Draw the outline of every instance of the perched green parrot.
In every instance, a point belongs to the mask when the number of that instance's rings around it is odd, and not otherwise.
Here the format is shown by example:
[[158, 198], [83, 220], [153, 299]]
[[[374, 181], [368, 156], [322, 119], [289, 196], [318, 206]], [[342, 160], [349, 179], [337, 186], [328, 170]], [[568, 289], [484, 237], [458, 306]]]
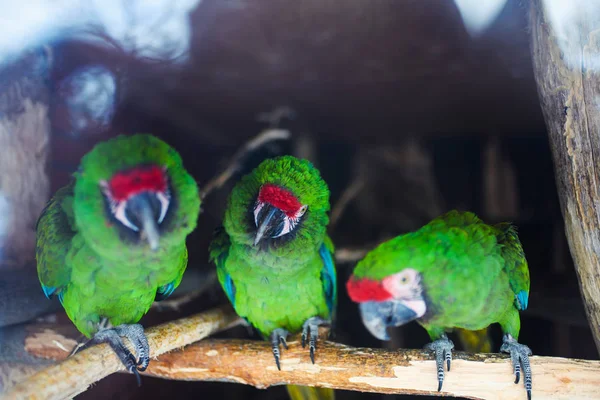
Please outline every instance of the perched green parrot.
[[[219, 281], [238, 315], [244, 318], [267, 339], [271, 342], [276, 365], [280, 369], [280, 343], [285, 349], [287, 335], [302, 331], [302, 347], [308, 340], [311, 360], [313, 364], [319, 325], [332, 325], [337, 301], [336, 274], [333, 258], [334, 247], [326, 232], [329, 206], [329, 190], [318, 171], [310, 162], [290, 156], [264, 160], [255, 170], [241, 179], [230, 195], [222, 228], [217, 229], [210, 247], [210, 259], [216, 263]], [[333, 398], [333, 391], [329, 389], [303, 388], [319, 393], [318, 398]], [[291, 398], [298, 398], [298, 387], [288, 388]]]
[[[140, 134], [131, 136], [122, 136], [97, 144], [82, 160], [73, 182], [59, 190], [49, 202], [37, 222], [37, 243], [36, 252], [38, 276], [46, 297], [57, 295], [67, 314], [80, 332], [90, 339], [85, 347], [103, 341], [110, 345], [128, 370], [136, 375], [139, 384], [139, 371], [145, 370], [149, 363], [149, 345], [142, 326], [137, 323], [154, 302], [168, 297], [180, 283], [187, 264], [186, 236], [195, 228], [200, 209], [199, 191], [196, 182], [184, 169], [180, 155], [166, 143], [153, 136]], [[128, 338], [134, 344], [139, 362], [123, 344], [122, 336]], [[107, 328], [107, 321], [115, 328]]]
[[455, 345], [447, 337], [445, 332], [457, 328], [480, 330], [495, 322], [499, 323], [504, 333], [501, 351], [510, 353], [516, 377], [515, 383], [519, 382], [522, 365], [527, 396], [530, 400], [532, 382], [529, 358], [530, 348], [517, 342], [520, 328], [519, 311], [527, 309], [530, 283], [528, 265], [515, 228], [507, 222], [493, 226], [486, 224], [472, 213], [452, 211], [435, 219], [417, 231], [399, 236], [380, 245], [369, 253], [357, 265], [347, 283], [347, 289], [351, 299], [358, 303], [363, 323], [374, 336], [381, 340], [390, 340], [385, 328], [405, 324], [414, 319], [426, 329], [432, 341], [426, 348], [435, 352], [438, 377], [438, 392], [442, 387], [444, 372], [444, 358], [450, 371], [451, 352]]

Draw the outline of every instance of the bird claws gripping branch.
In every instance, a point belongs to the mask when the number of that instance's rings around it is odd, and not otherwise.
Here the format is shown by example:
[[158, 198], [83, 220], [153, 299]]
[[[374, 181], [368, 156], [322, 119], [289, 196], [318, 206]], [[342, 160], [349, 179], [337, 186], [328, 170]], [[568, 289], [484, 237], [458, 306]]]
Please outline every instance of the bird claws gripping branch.
[[531, 400], [532, 384], [532, 373], [529, 358], [532, 354], [531, 350], [528, 346], [518, 343], [509, 333], [503, 336], [503, 343], [500, 349], [501, 352], [509, 353], [511, 357], [513, 367], [513, 371], [515, 375], [515, 384], [518, 384], [520, 380], [521, 368], [522, 367], [524, 378], [524, 384], [527, 394], [528, 400]]
[[452, 351], [454, 348], [454, 344], [444, 333], [439, 339], [427, 344], [424, 348], [427, 350], [435, 352], [435, 357], [437, 370], [438, 382], [438, 392], [441, 391], [444, 379], [444, 369], [443, 365], [445, 359], [447, 366], [447, 370], [450, 371], [452, 355]]
[[[139, 324], [123, 324], [113, 328], [102, 328], [85, 344], [76, 346], [71, 354], [85, 349], [96, 344], [103, 343], [108, 343], [127, 370], [135, 375], [138, 386], [141, 386], [141, 378], [138, 371], [144, 372], [149, 364], [150, 359], [149, 354], [149, 345], [142, 326]], [[137, 359], [124, 344], [121, 337], [125, 337], [129, 339], [135, 348]]]
[[318, 337], [318, 330], [319, 326], [326, 325], [331, 325], [331, 321], [326, 320], [320, 317], [311, 317], [304, 322], [302, 331], [301, 342], [303, 349], [306, 345], [307, 337], [310, 336], [309, 341], [310, 358], [313, 364], [316, 363], [314, 359], [316, 348], [316, 344]]
[[278, 370], [281, 370], [280, 363], [280, 352], [279, 347], [280, 343], [287, 351], [287, 344], [286, 339], [289, 334], [287, 330], [280, 328], [273, 330], [270, 336], [271, 346], [272, 344], [272, 350]]

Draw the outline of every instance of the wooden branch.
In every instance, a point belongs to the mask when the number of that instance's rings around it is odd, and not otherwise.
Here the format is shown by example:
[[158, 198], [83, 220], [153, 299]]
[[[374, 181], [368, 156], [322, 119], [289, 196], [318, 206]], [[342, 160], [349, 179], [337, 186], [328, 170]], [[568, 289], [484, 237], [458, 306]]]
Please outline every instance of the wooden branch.
[[[497, 354], [472, 354], [461, 352], [454, 352], [451, 371], [446, 374], [443, 393], [436, 392], [437, 384], [435, 364], [430, 353], [419, 350], [395, 350], [356, 348], [327, 341], [319, 342], [314, 366], [310, 361], [308, 351], [300, 346], [298, 334], [288, 340], [289, 349], [282, 352], [282, 371], [276, 370], [270, 346], [267, 342], [246, 340], [207, 339], [163, 355], [152, 361], [145, 375], [174, 380], [212, 381], [240, 383], [262, 388], [278, 385], [293, 384], [328, 387], [336, 389], [383, 393], [458, 396], [474, 399], [525, 399], [526, 395], [522, 383], [515, 384], [509, 357]], [[534, 356], [531, 360], [533, 375], [533, 395], [535, 399], [572, 399], [577, 398], [600, 399], [600, 361], [594, 361]], [[39, 357], [65, 357], [53, 350], [52, 341], [43, 341], [41, 345], [27, 350], [32, 354]], [[325, 330], [320, 330], [320, 337], [324, 336]]]
[[[282, 372], [277, 371], [269, 344], [261, 341], [211, 339], [196, 343], [184, 349], [161, 356], [147, 371], [148, 375], [170, 379], [235, 382], [265, 388], [275, 385], [293, 384], [326, 387], [367, 392], [405, 394], [438, 395], [435, 363], [429, 353], [419, 350], [394, 350], [355, 348], [330, 342], [319, 343], [316, 355], [316, 365], [310, 362], [308, 349], [302, 349], [297, 336], [295, 341], [288, 342], [290, 349], [282, 352]], [[446, 376], [442, 395], [480, 399], [526, 399], [526, 393], [522, 383], [515, 384], [509, 357], [496, 354], [472, 354], [457, 352], [454, 356], [451, 370]], [[538, 399], [551, 399], [600, 398], [600, 361], [577, 360], [553, 357], [535, 357], [530, 358], [533, 371], [533, 398]]]
[[[556, 179], [567, 238], [576, 269], [582, 294], [586, 304], [586, 312], [595, 340], [598, 351], [600, 351], [600, 183], [600, 112], [597, 101], [600, 95], [600, 81], [598, 57], [600, 50], [600, 3], [596, 0], [581, 0], [557, 3], [539, 0], [532, 0], [530, 9], [531, 49], [537, 86], [553, 154]], [[566, 8], [560, 9], [558, 3]]]
[[[115, 372], [124, 370], [123, 366], [111, 349], [107, 344], [101, 344], [78, 353], [57, 364], [43, 370], [16, 385], [5, 394], [2, 399], [68, 399], [86, 390], [92, 384]], [[150, 347], [150, 356], [155, 357], [161, 354], [202, 339], [209, 335], [236, 325], [242, 321], [228, 305], [210, 311], [174, 321], [150, 328], [146, 332]], [[32, 354], [43, 352], [45, 357], [54, 358], [66, 357], [75, 343], [72, 339], [66, 339], [57, 334], [50, 331], [45, 333], [45, 337], [41, 340], [36, 337], [26, 339], [25, 349]], [[55, 349], [48, 354], [48, 348]], [[150, 364], [157, 362], [153, 359]]]
[[287, 130], [270, 128], [263, 131], [258, 135], [250, 140], [241, 148], [237, 151], [225, 170], [216, 177], [210, 180], [200, 191], [202, 200], [203, 199], [214, 190], [218, 189], [225, 184], [240, 167], [241, 162], [247, 154], [262, 146], [266, 143], [271, 141], [289, 139], [292, 134]]

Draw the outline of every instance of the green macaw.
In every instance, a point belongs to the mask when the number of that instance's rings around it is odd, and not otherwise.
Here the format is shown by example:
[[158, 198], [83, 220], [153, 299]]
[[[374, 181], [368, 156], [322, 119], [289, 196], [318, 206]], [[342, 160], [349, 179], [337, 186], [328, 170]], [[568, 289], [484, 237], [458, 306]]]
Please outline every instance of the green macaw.
[[444, 377], [444, 358], [450, 371], [451, 353], [454, 345], [444, 332], [457, 328], [480, 330], [495, 322], [499, 323], [504, 333], [501, 351], [510, 353], [516, 377], [515, 383], [519, 382], [522, 365], [527, 396], [530, 400], [532, 382], [529, 358], [530, 348], [517, 342], [520, 328], [519, 311], [527, 309], [530, 283], [528, 265], [515, 227], [506, 222], [494, 226], [486, 224], [472, 213], [452, 211], [435, 219], [417, 231], [399, 236], [380, 245], [369, 253], [357, 265], [347, 283], [347, 289], [351, 299], [358, 303], [363, 323], [374, 336], [381, 340], [390, 340], [385, 328], [405, 324], [414, 319], [426, 329], [432, 341], [426, 348], [435, 352], [438, 377], [438, 391], [441, 390]]
[[[331, 325], [334, 317], [337, 300], [336, 273], [333, 258], [334, 247], [326, 232], [328, 222], [329, 190], [318, 171], [310, 162], [290, 156], [264, 160], [255, 170], [241, 179], [230, 195], [222, 227], [217, 230], [210, 247], [210, 259], [216, 263], [219, 281], [238, 315], [244, 318], [267, 339], [271, 342], [276, 365], [280, 369], [280, 343], [285, 349], [287, 335], [302, 331], [302, 347], [308, 339], [311, 360], [313, 364], [319, 325]], [[333, 398], [333, 390], [309, 388], [321, 398]], [[288, 388], [291, 398], [298, 398], [298, 387]]]
[[[86, 346], [102, 342], [109, 344], [129, 371], [135, 374], [139, 384], [139, 371], [145, 370], [149, 363], [149, 345], [141, 325], [137, 324], [155, 300], [159, 301], [171, 295], [180, 282], [187, 265], [188, 257], [185, 240], [195, 227], [200, 210], [199, 190], [195, 181], [184, 169], [180, 155], [166, 143], [153, 136], [140, 134], [131, 136], [120, 136], [98, 144], [84, 156], [72, 182], [59, 190], [49, 202], [36, 223], [37, 241], [36, 252], [38, 276], [47, 298], [57, 295], [68, 316], [82, 334], [91, 339]], [[138, 361], [124, 345], [121, 336], [128, 337], [136, 349]], [[108, 328], [107, 323], [115, 327]]]

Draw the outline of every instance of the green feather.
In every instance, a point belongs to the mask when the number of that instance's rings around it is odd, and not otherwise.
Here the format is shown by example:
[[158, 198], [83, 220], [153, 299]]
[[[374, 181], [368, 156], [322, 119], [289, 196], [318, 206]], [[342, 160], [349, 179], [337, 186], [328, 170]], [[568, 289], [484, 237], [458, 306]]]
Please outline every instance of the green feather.
[[[329, 191], [319, 172], [310, 162], [290, 156], [285, 156], [263, 161], [253, 172], [243, 177], [231, 193], [224, 219], [224, 230], [218, 231], [210, 247], [210, 258], [216, 263], [219, 280], [239, 315], [245, 318], [266, 337], [276, 328], [283, 328], [292, 333], [300, 332], [303, 322], [316, 315], [329, 319], [332, 313], [328, 309], [321, 273], [325, 264], [318, 251], [324, 242], [329, 251], [333, 252], [333, 244], [325, 233], [328, 222]], [[249, 214], [257, 198], [260, 187], [266, 183], [276, 184], [292, 192], [302, 204], [309, 206], [292, 238], [281, 245], [271, 246], [267, 250], [253, 246], [255, 227]]]
[[[59, 295], [67, 314], [81, 332], [90, 338], [97, 330], [100, 319], [106, 316], [113, 325], [137, 323], [150, 307], [158, 291], [167, 285], [178, 286], [187, 265], [186, 237], [195, 227], [200, 208], [198, 188], [194, 180], [184, 169], [181, 158], [175, 150], [159, 139], [149, 135], [118, 136], [120, 137], [98, 144], [82, 160], [80, 169], [75, 175], [74, 183], [58, 191], [50, 201], [38, 220], [36, 253], [38, 273], [43, 288], [53, 288]], [[153, 164], [166, 167], [166, 173], [169, 178], [172, 196], [170, 210], [160, 228], [161, 236], [159, 250], [153, 253], [138, 234], [126, 234], [114, 219], [110, 219], [100, 186], [101, 181], [110, 179], [113, 174], [121, 170], [144, 164]]]
[[402, 235], [380, 245], [356, 265], [354, 277], [381, 280], [406, 268], [412, 268], [421, 273], [427, 304], [427, 312], [418, 322], [425, 327], [434, 341], [446, 330], [457, 328], [480, 330], [495, 322], [500, 323], [504, 331], [517, 339], [520, 327], [517, 298], [525, 299], [525, 305], [529, 291], [529, 274], [526, 259], [515, 229], [509, 224], [487, 225], [472, 213], [453, 211], [435, 219], [417, 231]]

